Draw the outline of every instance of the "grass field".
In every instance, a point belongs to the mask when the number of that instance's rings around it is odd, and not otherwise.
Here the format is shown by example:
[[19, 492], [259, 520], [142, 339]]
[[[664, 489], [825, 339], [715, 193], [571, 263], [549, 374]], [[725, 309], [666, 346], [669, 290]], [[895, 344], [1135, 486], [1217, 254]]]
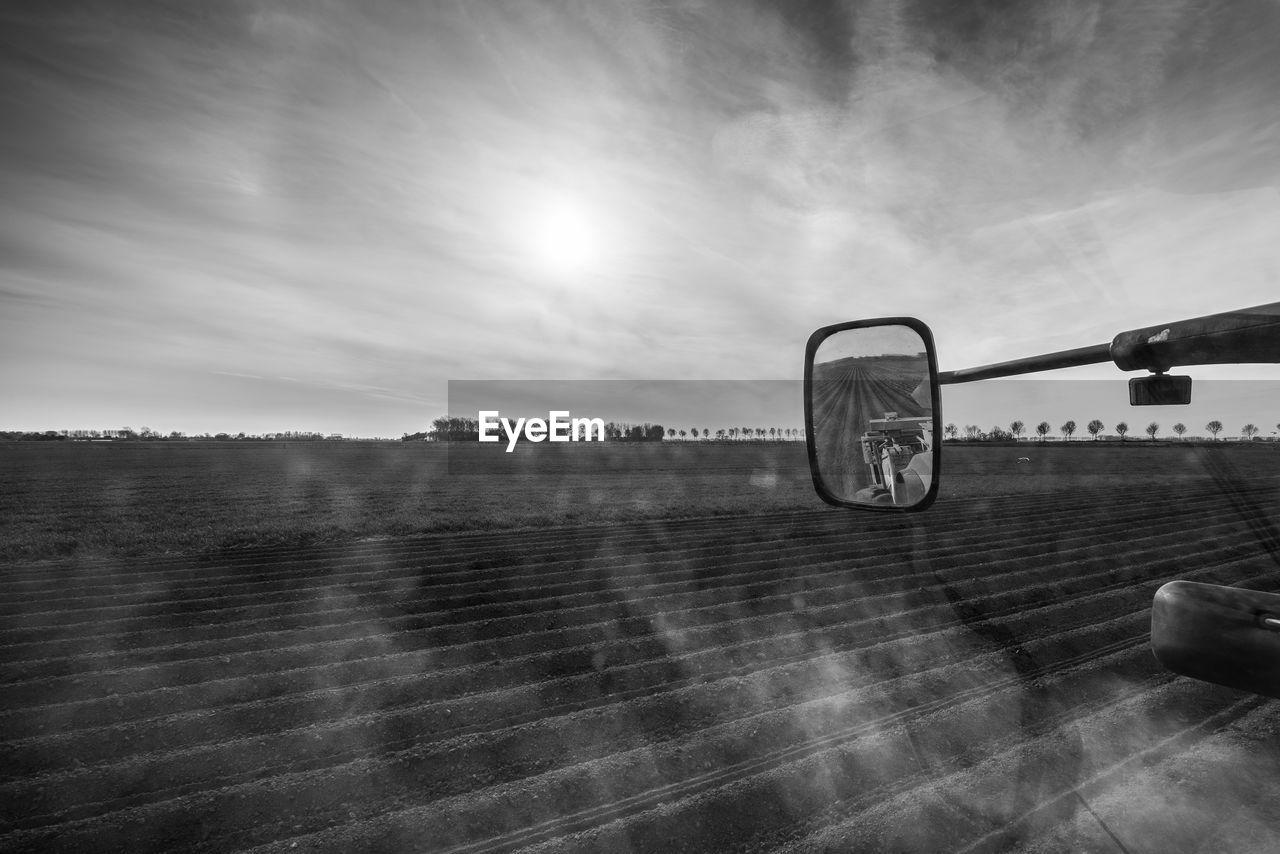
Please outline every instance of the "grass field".
[[[947, 446], [943, 493], [929, 514], [894, 516], [827, 509], [811, 497], [801, 447], [593, 449], [599, 456], [443, 459], [440, 447], [177, 447], [4, 448], [6, 508], [28, 508], [13, 532], [67, 537], [69, 556], [9, 559], [0, 574], [0, 849], [20, 851], [146, 850], [361, 851], [1122, 851], [1179, 851], [1276, 850], [1280, 845], [1280, 704], [1165, 673], [1147, 648], [1151, 593], [1173, 577], [1279, 591], [1280, 452], [1270, 446]], [[378, 506], [405, 530], [378, 528]], [[131, 544], [126, 531], [153, 532]]]

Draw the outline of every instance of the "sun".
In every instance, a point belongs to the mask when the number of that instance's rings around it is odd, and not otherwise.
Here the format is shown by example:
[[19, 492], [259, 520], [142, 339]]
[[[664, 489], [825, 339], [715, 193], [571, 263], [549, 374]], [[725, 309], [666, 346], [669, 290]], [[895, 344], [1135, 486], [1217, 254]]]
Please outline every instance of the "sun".
[[582, 205], [568, 200], [559, 200], [548, 205], [541, 211], [531, 229], [532, 247], [544, 268], [551, 273], [570, 273], [585, 270], [597, 261], [600, 247], [599, 235], [588, 213]]

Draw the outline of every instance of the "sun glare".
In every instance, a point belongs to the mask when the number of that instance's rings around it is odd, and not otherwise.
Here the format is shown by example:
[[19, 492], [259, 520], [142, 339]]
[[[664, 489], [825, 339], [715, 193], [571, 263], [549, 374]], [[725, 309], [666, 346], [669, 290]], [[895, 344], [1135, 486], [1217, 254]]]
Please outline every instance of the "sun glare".
[[561, 202], [547, 208], [532, 229], [535, 251], [544, 265], [552, 272], [571, 272], [581, 270], [592, 264], [596, 259], [598, 248], [598, 238], [589, 218], [581, 207], [567, 202]]

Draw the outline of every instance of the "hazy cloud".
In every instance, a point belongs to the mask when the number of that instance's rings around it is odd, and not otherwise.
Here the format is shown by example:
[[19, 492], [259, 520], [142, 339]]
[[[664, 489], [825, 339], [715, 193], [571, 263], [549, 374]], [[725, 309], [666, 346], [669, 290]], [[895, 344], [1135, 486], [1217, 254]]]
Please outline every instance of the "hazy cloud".
[[[310, 388], [379, 395], [356, 420], [333, 421], [322, 396], [306, 397], [315, 429], [387, 433], [417, 430], [444, 406], [448, 378], [784, 378], [798, 375], [801, 344], [812, 327], [854, 316], [912, 313], [933, 324], [948, 367], [1022, 355], [1035, 341], [1077, 347], [1131, 325], [1268, 301], [1275, 288], [1280, 72], [1280, 10], [1272, 2], [933, 2], [564, 3], [304, 3], [7, 5], [0, 21], [0, 100], [9, 119], [0, 135], [0, 181], [8, 206], [0, 218], [0, 356], [23, 360], [25, 380], [6, 370], [2, 392], [24, 427], [52, 427], [81, 400], [85, 421], [117, 416], [83, 396], [84, 378], [113, 390], [121, 411], [163, 386], [175, 426], [186, 428], [209, 394], [198, 378], [223, 372], [296, 377]], [[226, 406], [269, 421], [271, 398], [245, 391]], [[379, 408], [387, 396], [421, 409]]]

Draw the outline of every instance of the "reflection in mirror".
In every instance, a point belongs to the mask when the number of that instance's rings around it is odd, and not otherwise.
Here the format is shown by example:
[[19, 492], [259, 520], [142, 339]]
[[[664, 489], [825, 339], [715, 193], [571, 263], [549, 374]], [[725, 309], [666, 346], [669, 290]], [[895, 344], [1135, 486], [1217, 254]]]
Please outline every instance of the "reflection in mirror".
[[909, 508], [925, 500], [932, 483], [934, 458], [930, 376], [926, 345], [919, 332], [901, 324], [839, 330], [822, 341], [814, 355], [811, 386], [814, 452], [818, 473], [827, 492], [836, 499], [874, 506]]

